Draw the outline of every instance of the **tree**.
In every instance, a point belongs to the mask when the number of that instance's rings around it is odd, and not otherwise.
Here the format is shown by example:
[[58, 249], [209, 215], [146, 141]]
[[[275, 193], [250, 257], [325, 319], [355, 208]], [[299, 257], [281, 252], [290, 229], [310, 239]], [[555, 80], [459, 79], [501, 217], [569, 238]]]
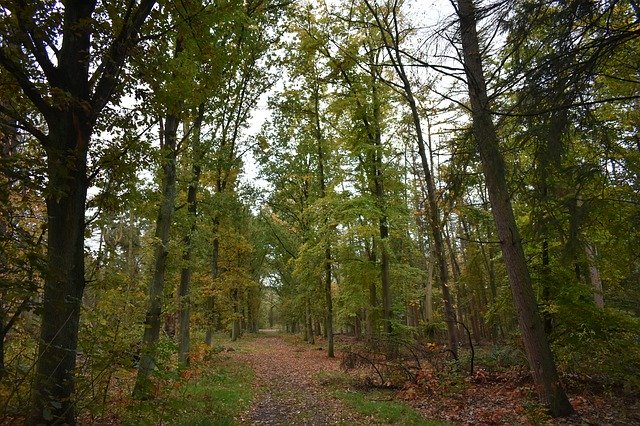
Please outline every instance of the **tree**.
[[573, 413], [573, 409], [559, 381], [552, 353], [544, 331], [542, 320], [539, 313], [517, 225], [515, 219], [506, 182], [504, 161], [499, 148], [498, 137], [491, 115], [482, 63], [481, 51], [476, 28], [476, 12], [472, 0], [457, 0], [457, 13], [459, 18], [462, 50], [471, 107], [474, 134], [481, 159], [494, 217], [518, 315], [518, 320], [523, 337], [526, 353], [534, 378], [538, 395], [554, 416], [566, 416]]
[[[46, 152], [48, 182], [46, 191], [48, 222], [47, 255], [48, 270], [45, 276], [43, 308], [38, 360], [32, 394], [33, 406], [28, 420], [31, 424], [56, 422], [73, 424], [75, 420], [73, 399], [75, 356], [81, 300], [85, 285], [84, 266], [84, 219], [87, 188], [89, 184], [87, 173], [87, 154], [95, 124], [104, 108], [111, 99], [119, 80], [120, 71], [132, 46], [136, 43], [138, 33], [155, 4], [155, 0], [127, 1], [124, 16], [108, 15], [108, 8], [98, 10], [96, 1], [66, 3], [63, 7], [56, 2], [33, 5], [22, 2], [7, 4], [1, 15], [3, 31], [8, 37], [0, 48], [0, 65], [11, 74], [46, 125], [46, 130], [29, 118], [15, 114], [11, 107], [3, 107], [3, 112], [38, 139]], [[104, 34], [105, 44], [96, 49], [91, 40], [99, 31], [95, 23], [109, 20], [114, 31]]]
[[419, 156], [426, 187], [428, 206], [428, 224], [433, 244], [433, 253], [438, 269], [438, 278], [443, 296], [443, 306], [448, 335], [449, 349], [457, 360], [458, 345], [457, 330], [457, 321], [449, 289], [449, 266], [446, 258], [443, 235], [443, 228], [440, 217], [440, 208], [437, 203], [435, 180], [432, 173], [431, 166], [427, 157], [427, 151], [421, 119], [416, 98], [404, 64], [403, 54], [401, 48], [401, 36], [399, 10], [400, 4], [396, 1], [385, 6], [384, 10], [368, 1], [364, 1], [373, 18], [380, 35], [381, 41], [394, 70], [396, 75], [401, 81], [397, 88], [410, 108], [411, 118], [414, 127]]

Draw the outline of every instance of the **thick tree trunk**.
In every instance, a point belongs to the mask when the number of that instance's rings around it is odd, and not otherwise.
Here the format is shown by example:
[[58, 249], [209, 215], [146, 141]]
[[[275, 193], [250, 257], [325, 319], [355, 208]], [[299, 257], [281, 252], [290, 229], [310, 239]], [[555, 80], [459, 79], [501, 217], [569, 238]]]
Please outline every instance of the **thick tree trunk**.
[[463, 56], [471, 106], [474, 133], [480, 154], [493, 214], [496, 224], [517, 313], [520, 329], [522, 333], [527, 357], [532, 371], [538, 396], [548, 407], [553, 416], [565, 416], [573, 413], [573, 409], [559, 381], [553, 356], [545, 335], [542, 320], [539, 313], [521, 241], [513, 212], [506, 182], [504, 161], [500, 152], [497, 133], [490, 114], [479, 44], [476, 28], [476, 17], [472, 0], [457, 0], [460, 23]]
[[91, 129], [88, 118], [81, 112], [72, 112], [55, 125], [49, 124], [51, 146], [47, 150], [48, 174], [49, 180], [47, 194], [48, 233], [47, 248], [48, 271], [45, 278], [41, 329], [36, 370], [32, 391], [32, 411], [27, 423], [33, 424], [46, 423], [75, 423], [75, 417], [73, 396], [74, 388], [73, 371], [75, 367], [80, 310], [85, 283], [84, 251], [85, 205], [87, 189], [86, 158]]
[[[119, 34], [103, 49], [104, 57], [92, 57], [91, 38], [94, 29], [92, 18], [97, 2], [93, 1], [66, 2], [63, 13], [62, 34], [56, 38], [60, 43], [53, 63], [46, 47], [49, 43], [47, 30], [33, 31], [37, 26], [32, 15], [41, 6], [33, 6], [31, 2], [18, 2], [2, 5], [16, 16], [20, 25], [12, 29], [22, 46], [13, 46], [28, 52], [23, 56], [17, 57], [6, 48], [7, 42], [0, 45], [0, 64], [16, 81], [47, 123], [49, 134], [45, 135], [35, 127], [26, 127], [41, 142], [47, 153], [47, 199], [48, 227], [47, 254], [48, 268], [45, 278], [41, 329], [35, 375], [32, 385], [32, 406], [26, 420], [27, 424], [75, 423], [73, 400], [75, 362], [81, 301], [85, 285], [84, 252], [85, 209], [87, 186], [87, 156], [93, 125], [112, 96], [121, 69], [140, 28], [154, 5], [155, 0], [144, 0], [130, 10]], [[95, 74], [98, 78], [92, 86], [89, 80], [90, 64], [100, 61]], [[37, 67], [42, 73], [35, 82], [29, 79]]]
[[149, 305], [145, 322], [145, 329], [142, 342], [142, 348], [136, 381], [133, 392], [133, 396], [138, 399], [146, 399], [151, 397], [151, 385], [149, 377], [155, 366], [155, 354], [161, 328], [161, 317], [163, 305], [164, 280], [167, 262], [169, 238], [176, 196], [176, 143], [179, 120], [176, 116], [170, 115], [165, 119], [164, 138], [164, 147], [165, 151], [162, 168], [163, 172], [162, 181], [162, 197], [156, 224], [155, 236], [156, 240], [154, 254], [154, 265], [152, 278], [149, 288]]

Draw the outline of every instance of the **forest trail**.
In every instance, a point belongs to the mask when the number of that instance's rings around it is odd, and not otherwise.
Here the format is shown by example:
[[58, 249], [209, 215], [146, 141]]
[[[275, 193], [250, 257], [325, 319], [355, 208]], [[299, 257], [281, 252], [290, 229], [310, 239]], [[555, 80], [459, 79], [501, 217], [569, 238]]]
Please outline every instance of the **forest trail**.
[[289, 337], [273, 332], [261, 332], [258, 337], [247, 342], [242, 349], [232, 353], [232, 357], [252, 368], [255, 374], [256, 397], [250, 409], [241, 416], [241, 424], [269, 425], [292, 424], [317, 425], [332, 424], [361, 424], [366, 420], [354, 413], [340, 401], [331, 395], [331, 391], [321, 385], [321, 376], [328, 372], [339, 372], [339, 358], [329, 359], [322, 345], [309, 345], [295, 344], [288, 341]]

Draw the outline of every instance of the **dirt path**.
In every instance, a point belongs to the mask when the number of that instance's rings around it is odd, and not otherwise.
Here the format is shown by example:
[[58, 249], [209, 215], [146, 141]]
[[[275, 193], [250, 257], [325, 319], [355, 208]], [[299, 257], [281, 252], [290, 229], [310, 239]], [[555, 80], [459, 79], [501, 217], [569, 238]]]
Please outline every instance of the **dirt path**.
[[256, 375], [256, 396], [251, 409], [242, 415], [240, 420], [243, 424], [266, 425], [293, 425], [362, 424], [364, 419], [353, 413], [339, 401], [332, 396], [330, 390], [321, 385], [322, 378], [327, 372], [339, 371], [339, 360], [327, 358], [325, 350], [321, 350], [319, 345], [300, 345], [287, 342], [288, 337], [273, 333], [264, 333], [253, 339], [236, 352], [232, 356], [251, 367]]

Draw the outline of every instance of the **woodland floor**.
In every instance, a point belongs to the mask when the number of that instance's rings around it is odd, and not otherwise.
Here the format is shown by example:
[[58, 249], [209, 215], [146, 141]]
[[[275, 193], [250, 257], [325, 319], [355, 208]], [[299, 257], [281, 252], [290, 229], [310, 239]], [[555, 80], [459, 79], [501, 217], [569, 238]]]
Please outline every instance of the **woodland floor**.
[[[346, 371], [341, 366], [345, 348], [357, 342], [346, 336], [336, 336], [336, 357], [331, 359], [326, 356], [326, 343], [320, 338], [312, 345], [302, 342], [300, 336], [264, 331], [255, 335], [247, 334], [235, 343], [220, 335], [215, 350], [201, 344], [194, 347], [192, 365], [189, 369], [157, 376], [155, 397], [147, 401], [133, 401], [130, 396], [136, 372], [133, 368], [121, 368], [107, 381], [109, 392], [104, 391], [103, 398], [94, 399], [95, 407], [85, 406], [78, 419], [79, 425], [325, 425], [330, 424], [353, 425], [390, 424], [403, 425], [640, 425], [640, 396], [595, 383], [592, 378], [568, 377], [562, 378], [577, 414], [567, 419], [551, 419], [537, 402], [529, 374], [523, 366], [490, 370], [479, 364], [472, 376], [440, 358], [436, 349], [431, 358], [423, 360], [413, 383], [380, 383], [372, 369], [362, 366]], [[8, 410], [6, 405], [0, 418], [0, 426], [23, 423], [21, 407]]]
[[[323, 341], [313, 345], [301, 343], [298, 337], [263, 332], [256, 338], [245, 341], [240, 350], [228, 352], [233, 359], [252, 368], [255, 374], [255, 396], [250, 408], [237, 419], [241, 424], [296, 425], [350, 424], [463, 424], [467, 425], [526, 424], [554, 424], [567, 425], [582, 424], [640, 425], [640, 402], [637, 396], [622, 396], [611, 389], [603, 390], [576, 378], [567, 380], [570, 399], [577, 413], [570, 418], [560, 420], [550, 418], [536, 402], [529, 375], [521, 369], [497, 373], [490, 373], [480, 368], [473, 377], [450, 381], [442, 380], [442, 376], [427, 372], [417, 383], [393, 390], [361, 385], [364, 371], [351, 371], [349, 375], [340, 368], [340, 350], [334, 359], [327, 358]], [[419, 414], [406, 417], [387, 416], [382, 412], [365, 408], [371, 405], [391, 402]]]
[[237, 352], [234, 356], [237, 360], [250, 366], [255, 374], [256, 397], [250, 410], [241, 416], [242, 423], [263, 424], [273, 425], [278, 424], [296, 424], [313, 425], [336, 424], [356, 424], [364, 422], [365, 418], [359, 416], [330, 394], [320, 383], [318, 373], [339, 372], [339, 361], [328, 358], [320, 346], [311, 346], [293, 345], [279, 334], [265, 333], [261, 338], [253, 340], [246, 346], [247, 352]]

